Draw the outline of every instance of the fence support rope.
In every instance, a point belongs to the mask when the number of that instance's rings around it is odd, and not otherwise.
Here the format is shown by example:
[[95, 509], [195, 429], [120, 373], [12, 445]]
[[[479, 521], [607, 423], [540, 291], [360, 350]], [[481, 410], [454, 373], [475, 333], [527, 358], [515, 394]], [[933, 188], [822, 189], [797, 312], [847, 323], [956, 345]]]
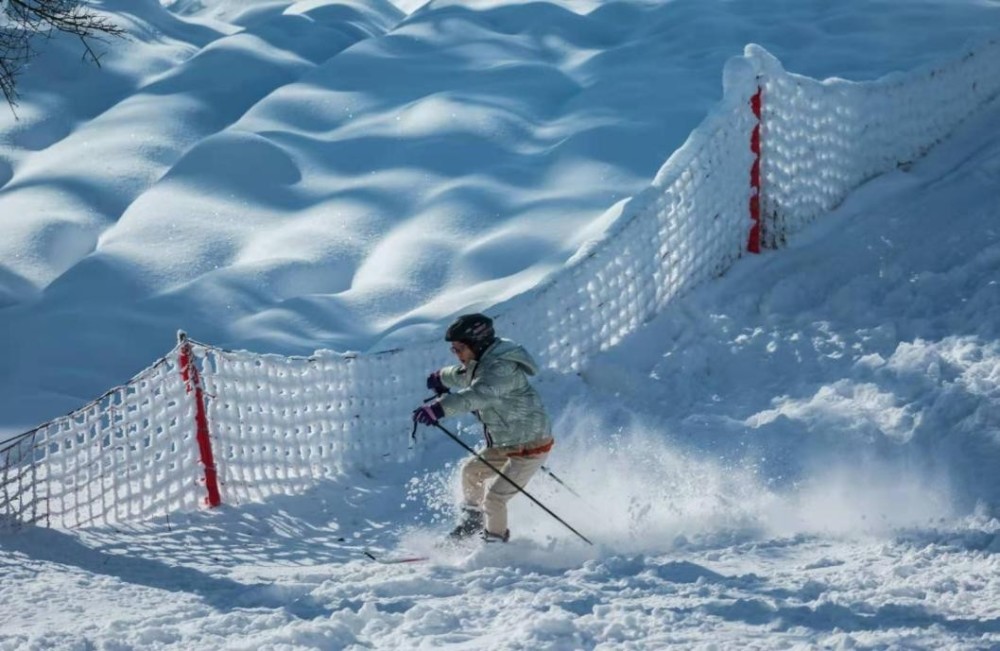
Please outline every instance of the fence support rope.
[[203, 390], [199, 373], [190, 342], [183, 331], [178, 331], [179, 349], [179, 364], [182, 377], [185, 383], [187, 393], [194, 396], [196, 435], [199, 448], [201, 461], [204, 467], [205, 479], [207, 494], [206, 503], [211, 507], [218, 507], [221, 503], [221, 497], [218, 485], [217, 473], [209, 434], [209, 430]]
[[758, 85], [756, 93], [751, 98], [751, 107], [755, 117], [755, 123], [751, 135], [751, 150], [754, 155], [754, 159], [751, 170], [751, 181], [750, 214], [752, 222], [748, 244], [748, 251], [752, 253], [760, 253], [761, 241], [761, 127], [762, 101], [762, 88]]

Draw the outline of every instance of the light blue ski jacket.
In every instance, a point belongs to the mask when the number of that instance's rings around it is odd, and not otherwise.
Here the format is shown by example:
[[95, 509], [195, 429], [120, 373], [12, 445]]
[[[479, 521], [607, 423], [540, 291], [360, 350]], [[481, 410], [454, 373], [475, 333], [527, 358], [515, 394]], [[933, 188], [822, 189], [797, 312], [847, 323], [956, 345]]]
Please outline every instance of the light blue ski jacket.
[[468, 365], [458, 365], [442, 368], [440, 374], [443, 385], [456, 390], [441, 397], [439, 402], [446, 416], [472, 411], [483, 424], [487, 447], [503, 447], [521, 445], [551, 437], [551, 424], [538, 393], [528, 382], [528, 377], [537, 374], [537, 364], [523, 347], [508, 339], [499, 339], [482, 354], [480, 359], [471, 361]]

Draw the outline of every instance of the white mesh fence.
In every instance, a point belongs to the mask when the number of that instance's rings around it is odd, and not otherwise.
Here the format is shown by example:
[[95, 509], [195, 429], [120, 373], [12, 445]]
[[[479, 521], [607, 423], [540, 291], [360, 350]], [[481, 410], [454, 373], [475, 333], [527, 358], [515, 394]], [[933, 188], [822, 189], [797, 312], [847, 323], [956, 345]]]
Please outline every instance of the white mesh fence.
[[971, 47], [951, 61], [904, 74], [896, 73], [873, 82], [855, 83], [838, 79], [819, 81], [784, 71], [779, 61], [758, 46], [748, 46], [746, 54], [760, 74], [763, 87], [762, 173], [763, 199], [762, 204], [764, 241], [767, 246], [777, 247], [809, 221], [837, 206], [851, 191], [870, 178], [917, 159], [954, 130], [960, 122], [1000, 93], [1000, 38]]
[[365, 356], [322, 353], [310, 358], [295, 358], [204, 348], [203, 377], [212, 441], [224, 504], [257, 500], [276, 493], [297, 493], [317, 478], [334, 475], [350, 467], [360, 467], [387, 460], [410, 459], [411, 412], [427, 394], [423, 381], [426, 370], [439, 367], [448, 359], [440, 346], [417, 346], [410, 349]]
[[543, 365], [560, 370], [580, 370], [591, 356], [613, 346], [664, 307], [672, 299], [692, 287], [727, 270], [744, 251], [751, 223], [748, 210], [750, 194], [749, 173], [752, 163], [749, 135], [755, 120], [748, 103], [757, 89], [753, 72], [743, 59], [732, 59], [726, 67], [724, 99], [661, 169], [650, 187], [625, 204], [619, 217], [601, 240], [581, 250], [563, 271], [541, 286], [499, 307], [498, 327], [533, 350]]
[[196, 508], [204, 496], [204, 475], [198, 460], [198, 449], [193, 440], [193, 402], [188, 398], [174, 358], [164, 358], [124, 386], [113, 390], [84, 408], [46, 424], [0, 447], [0, 517], [67, 528], [119, 521], [141, 520], [159, 514]]
[[[565, 371], [583, 369], [592, 356], [613, 346], [685, 291], [728, 270], [745, 248], [750, 227], [750, 134], [756, 121], [748, 103], [760, 85], [763, 89], [762, 182], [765, 243], [775, 247], [809, 220], [837, 205], [852, 189], [869, 178], [919, 156], [1000, 91], [1000, 45], [992, 41], [946, 65], [860, 84], [837, 80], [820, 82], [788, 73], [763, 49], [749, 45], [745, 57], [731, 59], [724, 72], [724, 98], [642, 192], [624, 204], [607, 234], [578, 252], [562, 271], [538, 287], [493, 309], [500, 332], [525, 344], [545, 367]], [[235, 504], [302, 490], [315, 480], [350, 468], [409, 458], [410, 411], [425, 397], [424, 375], [451, 360], [441, 342], [371, 355], [319, 353], [309, 358], [292, 358], [193, 346], [201, 371], [207, 421], [222, 502]], [[206, 475], [197, 444], [195, 394], [182, 378], [176, 351], [128, 383], [81, 410], [43, 426], [0, 447], [0, 519], [68, 527], [138, 519], [199, 506], [206, 499]]]

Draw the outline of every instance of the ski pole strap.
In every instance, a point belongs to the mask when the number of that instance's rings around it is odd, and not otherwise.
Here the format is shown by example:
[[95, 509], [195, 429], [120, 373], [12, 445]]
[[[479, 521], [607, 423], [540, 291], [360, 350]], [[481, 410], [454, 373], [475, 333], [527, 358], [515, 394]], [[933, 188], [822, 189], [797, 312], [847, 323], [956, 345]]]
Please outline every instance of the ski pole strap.
[[433, 425], [438, 428], [461, 446], [468, 452], [523, 494], [552, 517], [589, 545], [594, 545], [591, 541], [548, 508], [494, 465], [488, 461], [450, 431], [439, 423]]

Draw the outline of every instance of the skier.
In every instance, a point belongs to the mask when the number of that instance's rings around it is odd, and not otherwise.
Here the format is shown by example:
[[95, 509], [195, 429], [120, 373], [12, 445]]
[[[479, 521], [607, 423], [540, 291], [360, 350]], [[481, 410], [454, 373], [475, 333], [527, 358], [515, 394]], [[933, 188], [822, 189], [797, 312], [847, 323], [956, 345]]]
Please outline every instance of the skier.
[[[479, 455], [523, 488], [544, 463], [554, 443], [549, 418], [536, 391], [528, 382], [528, 377], [537, 373], [537, 365], [525, 349], [512, 341], [496, 337], [491, 318], [481, 314], [467, 314], [458, 317], [446, 331], [445, 339], [461, 363], [432, 372], [427, 379], [427, 387], [438, 395], [434, 401], [413, 411], [413, 421], [433, 426], [442, 418], [465, 412], [473, 412], [483, 425], [485, 446]], [[466, 539], [479, 533], [486, 542], [506, 542], [510, 535], [507, 518], [507, 502], [519, 491], [477, 458], [471, 457], [462, 466], [463, 503], [461, 520], [449, 535], [456, 540]]]

